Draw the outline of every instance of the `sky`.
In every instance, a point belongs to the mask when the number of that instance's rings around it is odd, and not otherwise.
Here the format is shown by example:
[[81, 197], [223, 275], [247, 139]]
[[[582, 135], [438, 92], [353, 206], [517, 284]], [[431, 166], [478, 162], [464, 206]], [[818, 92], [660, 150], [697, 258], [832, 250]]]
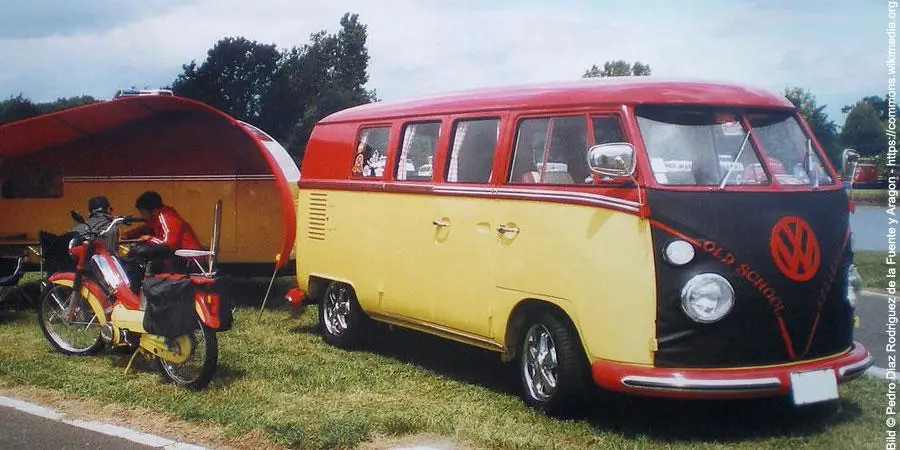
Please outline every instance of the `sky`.
[[344, 12], [358, 13], [360, 22], [368, 25], [369, 89], [375, 89], [380, 100], [389, 101], [470, 88], [578, 79], [592, 65], [618, 59], [648, 63], [654, 76], [743, 83], [781, 93], [788, 85], [810, 89], [831, 119], [842, 125], [841, 107], [869, 95], [887, 94], [888, 2], [879, 0], [707, 0], [679, 1], [545, 0], [145, 0], [5, 0], [0, 22], [0, 99], [20, 94], [38, 103], [81, 94], [107, 100], [120, 88], [155, 88], [170, 85], [188, 62], [203, 62], [209, 49], [221, 38], [240, 36], [284, 49], [308, 43], [310, 34], [322, 30], [336, 32]]

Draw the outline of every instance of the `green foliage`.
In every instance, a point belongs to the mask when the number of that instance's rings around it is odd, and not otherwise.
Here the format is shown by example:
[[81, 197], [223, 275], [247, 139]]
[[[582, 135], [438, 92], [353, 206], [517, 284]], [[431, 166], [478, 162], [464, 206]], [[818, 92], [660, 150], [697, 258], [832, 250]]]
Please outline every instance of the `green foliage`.
[[879, 119], [879, 114], [871, 103], [864, 100], [859, 102], [851, 109], [841, 132], [841, 141], [847, 146], [856, 149], [862, 156], [872, 156], [885, 151], [887, 144], [887, 138], [884, 127]]
[[280, 56], [274, 44], [266, 45], [240, 37], [238, 38], [227, 37], [217, 42], [207, 53], [207, 58], [199, 67], [195, 61], [183, 66], [183, 71], [172, 84], [173, 92], [177, 95], [197, 100], [208, 104], [240, 120], [257, 123], [260, 116], [262, 107], [261, 100], [271, 85]]
[[43, 103], [34, 103], [20, 94], [16, 96], [0, 102], [0, 125], [26, 119], [40, 115], [51, 113], [96, 102], [98, 101], [93, 97], [85, 95], [76, 97], [64, 98], [58, 98], [56, 101]]
[[818, 141], [831, 161], [836, 167], [840, 167], [841, 155], [842, 148], [838, 140], [837, 125], [830, 119], [824, 111], [827, 105], [818, 106], [816, 98], [810, 91], [799, 87], [790, 87], [785, 89], [784, 96], [797, 107], [809, 126]]
[[[864, 102], [870, 104], [875, 110], [878, 116], [879, 120], [884, 121], [888, 120], [890, 108], [893, 106], [896, 117], [900, 111], [897, 104], [889, 101], [889, 96], [881, 97], [873, 95], [874, 96], [867, 96], [861, 99], [860, 102]], [[858, 104], [850, 105], [845, 105], [841, 110], [842, 113], [850, 113]]]
[[625, 76], [647, 76], [651, 75], [651, 70], [650, 66], [637, 61], [632, 65], [623, 60], [618, 60], [605, 62], [602, 69], [595, 64], [583, 74], [582, 78], [608, 77]]
[[280, 51], [273, 45], [264, 45], [242, 38], [223, 38], [210, 50], [206, 61], [198, 66], [195, 61], [183, 66], [184, 71], [173, 84], [175, 94], [207, 103], [237, 118], [254, 124], [280, 141], [297, 160], [302, 159], [303, 150], [315, 123], [324, 117], [340, 110], [375, 100], [375, 93], [364, 88], [368, 80], [367, 26], [358, 21], [358, 15], [347, 13], [340, 20], [341, 30], [335, 34], [329, 34], [324, 30], [311, 35], [309, 44]]

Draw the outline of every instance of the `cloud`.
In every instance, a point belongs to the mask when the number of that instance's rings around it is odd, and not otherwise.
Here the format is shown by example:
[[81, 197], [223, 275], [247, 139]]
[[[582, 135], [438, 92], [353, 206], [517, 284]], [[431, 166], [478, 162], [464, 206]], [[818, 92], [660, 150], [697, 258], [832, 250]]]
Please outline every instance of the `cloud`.
[[571, 0], [554, 2], [498, 1], [487, 7], [476, 1], [407, 0], [304, 2], [284, 0], [198, 0], [191, 2], [169, 1], [166, 8], [142, 9], [131, 14], [102, 14], [68, 34], [24, 29], [0, 39], [0, 84], [9, 96], [21, 93], [38, 101], [85, 93], [108, 99], [119, 87], [156, 87], [169, 85], [181, 71], [181, 64], [205, 59], [206, 51], [222, 36], [240, 36], [285, 48], [306, 44], [311, 33], [324, 29], [336, 31], [341, 14], [355, 11], [369, 28], [370, 84], [382, 99], [391, 100], [472, 87], [576, 79], [589, 67], [613, 59], [638, 60], [651, 65], [654, 75], [722, 80], [753, 84], [780, 93], [788, 84], [808, 88], [829, 106], [829, 116], [840, 121], [839, 108], [849, 99], [886, 92], [886, 13], [881, 6], [835, 2], [698, 1], [689, 5], [653, 0], [610, 6], [596, 2]]

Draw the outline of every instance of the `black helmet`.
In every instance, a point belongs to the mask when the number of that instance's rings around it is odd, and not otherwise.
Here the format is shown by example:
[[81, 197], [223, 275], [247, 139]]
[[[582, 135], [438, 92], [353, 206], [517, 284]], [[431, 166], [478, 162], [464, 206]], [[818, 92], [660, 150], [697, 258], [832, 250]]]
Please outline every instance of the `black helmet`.
[[90, 214], [101, 212], [107, 212], [110, 208], [110, 204], [108, 200], [105, 196], [96, 196], [89, 199], [88, 204], [88, 210]]
[[137, 199], [135, 203], [135, 208], [144, 210], [149, 211], [153, 211], [162, 207], [163, 207], [163, 203], [161, 197], [157, 192], [151, 191], [146, 191], [140, 195]]

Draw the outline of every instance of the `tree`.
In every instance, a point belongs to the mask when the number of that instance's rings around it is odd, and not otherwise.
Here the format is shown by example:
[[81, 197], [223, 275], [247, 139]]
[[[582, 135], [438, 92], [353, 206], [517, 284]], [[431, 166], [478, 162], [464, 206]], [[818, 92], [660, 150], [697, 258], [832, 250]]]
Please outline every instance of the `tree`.
[[375, 92], [366, 90], [364, 86], [368, 81], [367, 69], [369, 58], [366, 46], [367, 36], [367, 27], [358, 21], [358, 15], [347, 13], [340, 20], [341, 30], [336, 34], [327, 34], [324, 30], [311, 35], [310, 43], [301, 48], [294, 48], [284, 53], [270, 91], [263, 99], [264, 111], [261, 124], [282, 142], [286, 142], [288, 151], [299, 159], [315, 123], [328, 115], [343, 109], [377, 100]]
[[28, 99], [19, 94], [15, 97], [12, 97], [0, 103], [0, 125], [21, 120], [40, 115], [40, 109]]
[[837, 126], [827, 115], [824, 111], [827, 105], [818, 106], [816, 98], [811, 92], [799, 87], [787, 87], [784, 92], [784, 96], [796, 106], [806, 121], [818, 141], [831, 161], [836, 167], [840, 167], [841, 155], [841, 147], [838, 141]]
[[604, 63], [603, 70], [596, 65], [594, 65], [583, 74], [581, 78], [609, 77], [624, 76], [647, 76], [651, 75], [651, 70], [650, 66], [637, 61], [632, 65], [623, 60], [608, 61]]
[[183, 73], [179, 75], [172, 85], [173, 92], [177, 95], [194, 99], [208, 104], [240, 120], [256, 123], [261, 115], [262, 104], [261, 100], [271, 85], [280, 56], [274, 44], [266, 45], [240, 37], [227, 37], [220, 40], [208, 51], [206, 60], [198, 66], [195, 60], [183, 67]]
[[879, 118], [879, 113], [869, 100], [868, 96], [852, 107], [846, 120], [841, 133], [841, 141], [847, 146], [854, 148], [863, 156], [874, 156], [884, 151], [887, 146], [887, 139], [884, 128]]
[[[890, 105], [887, 94], [884, 98], [877, 96], [867, 96], [860, 100], [860, 102], [864, 102], [870, 104], [875, 110], [879, 120], [884, 121], [888, 120], [889, 116], [889, 109]], [[842, 113], [850, 113], [859, 103], [852, 105], [845, 105], [841, 110]], [[894, 103], [895, 117], [896, 117], [900, 111], [900, 105]]]
[[366, 26], [358, 21], [358, 16], [347, 13], [342, 18], [340, 32], [330, 35], [324, 30], [311, 35], [309, 44], [281, 51], [273, 45], [264, 45], [242, 38], [223, 38], [209, 51], [207, 60], [199, 66], [195, 61], [183, 66], [184, 72], [173, 82], [173, 91], [178, 95], [189, 97], [211, 105], [237, 118], [254, 124], [267, 132], [284, 145], [291, 154], [299, 160], [314, 124], [327, 115], [342, 109], [376, 100], [374, 91], [367, 91], [364, 86], [368, 81], [367, 69], [369, 58], [366, 46], [367, 36]]

